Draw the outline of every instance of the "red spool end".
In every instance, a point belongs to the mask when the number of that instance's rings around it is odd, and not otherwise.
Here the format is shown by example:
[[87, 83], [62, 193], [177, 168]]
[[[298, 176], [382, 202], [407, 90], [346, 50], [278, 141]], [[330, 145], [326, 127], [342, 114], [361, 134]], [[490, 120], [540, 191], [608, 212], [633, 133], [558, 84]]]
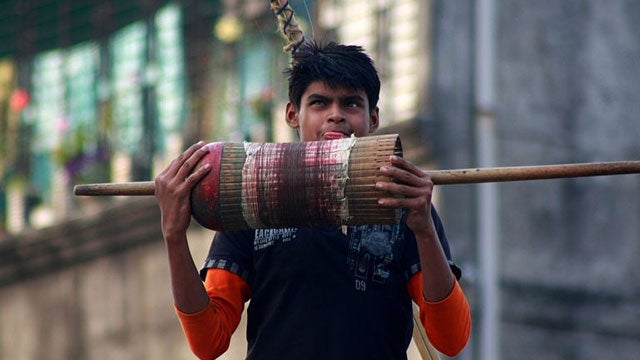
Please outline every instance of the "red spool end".
[[211, 166], [211, 170], [193, 188], [191, 194], [191, 210], [193, 218], [201, 225], [212, 230], [223, 230], [223, 225], [220, 220], [219, 204], [220, 186], [220, 177], [221, 161], [224, 144], [223, 142], [216, 142], [205, 145], [209, 148], [209, 152], [204, 156], [196, 166], [196, 169], [208, 162]]

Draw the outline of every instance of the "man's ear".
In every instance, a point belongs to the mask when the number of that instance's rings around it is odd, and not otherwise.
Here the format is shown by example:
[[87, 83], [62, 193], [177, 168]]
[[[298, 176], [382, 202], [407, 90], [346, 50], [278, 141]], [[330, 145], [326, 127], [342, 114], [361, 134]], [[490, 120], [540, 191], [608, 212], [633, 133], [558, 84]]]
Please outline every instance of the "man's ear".
[[299, 128], [300, 124], [299, 125], [298, 111], [296, 107], [290, 102], [288, 102], [286, 106], [286, 121], [287, 123], [291, 128], [295, 129]]
[[379, 108], [377, 107], [371, 112], [369, 122], [369, 133], [373, 133], [378, 129], [379, 125]]

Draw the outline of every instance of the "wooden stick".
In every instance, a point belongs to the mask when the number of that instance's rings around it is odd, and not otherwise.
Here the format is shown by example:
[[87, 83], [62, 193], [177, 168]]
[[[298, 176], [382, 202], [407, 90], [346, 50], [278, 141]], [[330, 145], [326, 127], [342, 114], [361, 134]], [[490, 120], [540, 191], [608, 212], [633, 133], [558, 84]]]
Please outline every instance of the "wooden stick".
[[517, 181], [528, 180], [536, 180], [562, 178], [628, 174], [640, 173], [640, 161], [618, 161], [616, 162], [605, 162], [583, 163], [551, 165], [508, 167], [444, 170], [427, 171], [431, 176], [433, 182], [438, 185]]
[[74, 188], [74, 194], [80, 196], [130, 196], [155, 195], [155, 183], [152, 181], [142, 181], [140, 182], [128, 182], [110, 183], [86, 184], [76, 185]]
[[[447, 170], [436, 170], [424, 171], [429, 174], [436, 185], [445, 185], [496, 182], [502, 182], [532, 180], [596, 176], [629, 174], [640, 173], [640, 161], [618, 161], [616, 162], [602, 162], [531, 166], [478, 168]], [[75, 185], [74, 190], [75, 195], [82, 196], [124, 196], [155, 195], [155, 185], [153, 181], [144, 181], [142, 182], [131, 182]]]
[[435, 348], [431, 343], [422, 324], [420, 320], [419, 309], [414, 304], [413, 309], [413, 319], [414, 323], [413, 332], [413, 339], [415, 343], [417, 349], [423, 360], [440, 360], [439, 352]]

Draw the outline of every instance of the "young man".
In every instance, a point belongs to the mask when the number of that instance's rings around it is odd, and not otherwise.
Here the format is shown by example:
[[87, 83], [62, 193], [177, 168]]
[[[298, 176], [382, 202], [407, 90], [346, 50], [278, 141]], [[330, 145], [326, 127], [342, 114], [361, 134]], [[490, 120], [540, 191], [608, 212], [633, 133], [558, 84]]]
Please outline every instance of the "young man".
[[[187, 243], [186, 232], [191, 220], [189, 197], [191, 189], [210, 169], [204, 166], [192, 173], [196, 163], [208, 150], [201, 141], [188, 149], [155, 178], [156, 194], [162, 214], [162, 227], [168, 253], [172, 287], [177, 314], [193, 352], [201, 359], [213, 359], [226, 351], [232, 334], [239, 323], [244, 304], [249, 300], [247, 334], [249, 359], [404, 359], [412, 336], [412, 300], [420, 307], [421, 320], [433, 345], [440, 351], [451, 356], [457, 354], [467, 343], [470, 330], [470, 316], [468, 303], [458, 283], [459, 271], [452, 263], [442, 224], [431, 204], [433, 185], [428, 175], [403, 158], [391, 157], [392, 167], [383, 166], [379, 171], [397, 181], [375, 185], [392, 196], [379, 199], [380, 206], [404, 209], [400, 225], [353, 226], [344, 234], [340, 226], [217, 232], [201, 274], [195, 267]], [[289, 102], [286, 108], [286, 123], [298, 131], [301, 141], [327, 140], [351, 136], [366, 136], [375, 132], [379, 125], [378, 101], [380, 82], [372, 62], [360, 47], [346, 45], [306, 43], [295, 52], [289, 74]]]

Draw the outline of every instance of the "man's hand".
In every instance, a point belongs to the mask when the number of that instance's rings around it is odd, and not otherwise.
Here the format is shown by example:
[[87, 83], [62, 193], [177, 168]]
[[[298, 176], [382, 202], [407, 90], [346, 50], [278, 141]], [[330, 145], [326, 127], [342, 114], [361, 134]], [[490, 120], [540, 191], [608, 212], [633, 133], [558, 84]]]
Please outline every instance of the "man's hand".
[[390, 207], [403, 207], [407, 209], [407, 224], [415, 234], [422, 269], [423, 295], [427, 301], [440, 301], [450, 294], [454, 285], [454, 277], [450, 269], [431, 216], [431, 200], [434, 185], [430, 176], [408, 161], [396, 156], [391, 156], [390, 160], [393, 166], [383, 166], [380, 170], [382, 174], [389, 176], [396, 182], [392, 183], [377, 182], [376, 187], [389, 193], [393, 196], [404, 196], [400, 198], [381, 198], [379, 202], [381, 206]]
[[396, 208], [401, 207], [407, 209], [407, 224], [418, 237], [431, 235], [433, 237], [434, 231], [431, 215], [431, 202], [434, 185], [429, 175], [410, 162], [400, 157], [394, 155], [389, 158], [393, 166], [383, 166], [380, 170], [381, 174], [391, 177], [395, 182], [380, 182], [376, 183], [376, 188], [389, 193], [391, 197], [378, 199], [381, 206]]
[[155, 179], [155, 196], [158, 202], [162, 216], [162, 228], [165, 240], [169, 241], [175, 237], [171, 235], [184, 235], [186, 232], [191, 220], [190, 197], [191, 191], [195, 184], [209, 172], [211, 168], [209, 164], [204, 165], [194, 172], [193, 170], [200, 159], [209, 151], [204, 142], [201, 141], [189, 147], [189, 148], [170, 163]]

